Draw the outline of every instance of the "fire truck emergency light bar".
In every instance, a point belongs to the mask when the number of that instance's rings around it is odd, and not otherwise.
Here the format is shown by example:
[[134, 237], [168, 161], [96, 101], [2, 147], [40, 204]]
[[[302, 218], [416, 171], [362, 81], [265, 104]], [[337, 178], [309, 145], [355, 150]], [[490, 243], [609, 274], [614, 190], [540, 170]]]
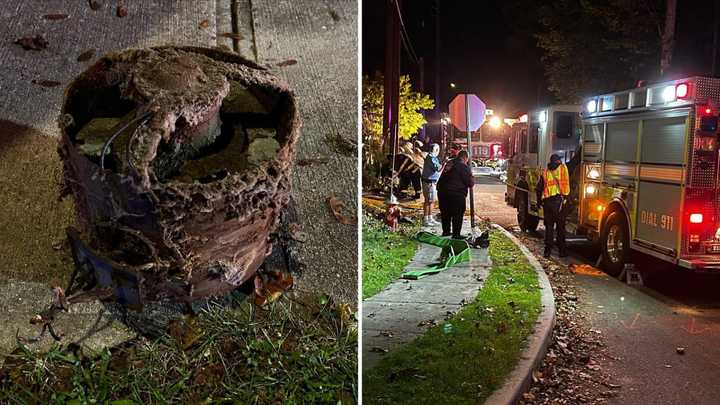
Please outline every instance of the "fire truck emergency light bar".
[[717, 87], [718, 79], [701, 77], [691, 77], [658, 83], [614, 93], [590, 97], [583, 104], [584, 108], [582, 113], [584, 117], [589, 117], [643, 110], [653, 110], [687, 106], [696, 103], [708, 103], [710, 96], [718, 96], [713, 94], [706, 94], [698, 89], [711, 82]]

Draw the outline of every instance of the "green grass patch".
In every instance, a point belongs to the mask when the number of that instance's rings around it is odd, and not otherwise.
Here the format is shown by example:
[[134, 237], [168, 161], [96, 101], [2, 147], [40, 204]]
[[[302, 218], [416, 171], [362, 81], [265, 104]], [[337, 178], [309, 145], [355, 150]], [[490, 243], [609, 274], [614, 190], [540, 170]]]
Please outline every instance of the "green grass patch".
[[171, 322], [166, 335], [152, 340], [142, 340], [103, 352], [99, 357], [86, 358], [58, 346], [43, 354], [35, 353], [21, 345], [0, 366], [0, 403], [59, 403], [66, 404], [108, 403], [117, 405], [183, 403], [320, 403], [337, 404], [357, 403], [357, 325], [347, 305], [334, 305], [323, 299], [309, 297], [292, 301], [286, 298], [272, 305], [269, 311], [253, 311], [248, 302], [233, 306], [212, 305], [198, 315]]
[[444, 403], [462, 404], [481, 403], [495, 390], [501, 386], [505, 377], [514, 367], [541, 309], [540, 292], [536, 273], [517, 246], [509, 238], [497, 231], [492, 231], [490, 253], [493, 263], [490, 274], [475, 300], [446, 322], [452, 324], [452, 331], [446, 334], [442, 324], [429, 329], [427, 333], [383, 358], [377, 366], [365, 372], [363, 382], [363, 402], [368, 404], [423, 403], [431, 404]]
[[376, 294], [391, 282], [399, 277], [405, 267], [411, 260], [419, 243], [410, 238], [419, 230], [419, 225], [401, 225], [398, 232], [391, 232], [385, 224], [371, 215], [365, 215], [363, 221], [362, 238], [363, 242], [362, 265], [362, 290], [363, 299]]

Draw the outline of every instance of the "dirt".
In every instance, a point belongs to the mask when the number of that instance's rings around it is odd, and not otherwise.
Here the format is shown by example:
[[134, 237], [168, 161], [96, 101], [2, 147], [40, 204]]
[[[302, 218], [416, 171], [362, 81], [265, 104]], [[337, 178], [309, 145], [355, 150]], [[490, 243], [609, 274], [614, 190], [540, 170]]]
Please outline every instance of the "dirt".
[[11, 279], [26, 281], [47, 282], [49, 286], [53, 280], [65, 285], [72, 271], [72, 260], [68, 246], [65, 242], [65, 228], [74, 223], [73, 204], [70, 200], [59, 201], [60, 193], [59, 181], [63, 172], [57, 151], [57, 138], [49, 136], [29, 127], [3, 120], [0, 124], [4, 132], [0, 139], [0, 221], [0, 278], [4, 281]]
[[[601, 365], [606, 363], [608, 355], [602, 333], [598, 330], [592, 329], [588, 320], [579, 307], [586, 298], [582, 290], [577, 287], [572, 270], [567, 266], [554, 261], [541, 258], [540, 251], [533, 251], [549, 276], [555, 298], [556, 308], [556, 323], [553, 333], [551, 344], [539, 370], [533, 373], [533, 382], [530, 388], [524, 395], [521, 404], [604, 404], [612, 402], [622, 388]], [[512, 232], [524, 242], [530, 237], [516, 229]], [[536, 247], [534, 243], [525, 243], [532, 251]]]

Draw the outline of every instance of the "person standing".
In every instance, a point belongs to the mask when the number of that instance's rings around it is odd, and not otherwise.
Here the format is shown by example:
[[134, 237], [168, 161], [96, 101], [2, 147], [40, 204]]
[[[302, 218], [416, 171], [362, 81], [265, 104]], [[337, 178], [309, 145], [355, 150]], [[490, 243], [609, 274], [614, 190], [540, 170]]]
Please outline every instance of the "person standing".
[[569, 180], [569, 174], [566, 165], [562, 163], [560, 156], [556, 154], [552, 154], [543, 175], [540, 177], [536, 186], [536, 191], [540, 196], [543, 208], [543, 219], [545, 226], [545, 239], [544, 258], [550, 257], [553, 245], [554, 233], [556, 233], [556, 242], [560, 257], [567, 257], [565, 242], [565, 224], [566, 222], [564, 206], [567, 202], [570, 191]]
[[442, 230], [442, 236], [451, 236], [455, 239], [461, 239], [461, 230], [465, 211], [467, 194], [469, 189], [471, 190], [473, 186], [473, 178], [471, 170], [468, 164], [469, 157], [467, 151], [463, 150], [458, 153], [457, 157], [449, 160], [445, 165], [438, 181], [437, 185], [439, 205], [441, 214]]
[[425, 158], [422, 173], [422, 189], [424, 200], [423, 208], [424, 214], [424, 226], [431, 226], [439, 224], [432, 218], [432, 206], [437, 197], [436, 184], [440, 176], [441, 164], [438, 157], [440, 148], [439, 144], [432, 144], [430, 154], [429, 152]]

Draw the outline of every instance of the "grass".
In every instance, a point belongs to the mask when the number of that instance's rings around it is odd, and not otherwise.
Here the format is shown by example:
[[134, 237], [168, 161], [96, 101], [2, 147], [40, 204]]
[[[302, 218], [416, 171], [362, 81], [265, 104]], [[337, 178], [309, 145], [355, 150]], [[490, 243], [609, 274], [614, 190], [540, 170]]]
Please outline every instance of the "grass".
[[401, 225], [399, 232], [390, 232], [385, 224], [371, 215], [365, 215], [363, 221], [362, 238], [363, 242], [362, 267], [362, 291], [363, 299], [376, 294], [392, 281], [399, 277], [402, 271], [412, 258], [417, 248], [418, 243], [410, 238], [420, 229], [417, 225]]
[[232, 307], [212, 305], [198, 315], [171, 322], [166, 335], [153, 340], [143, 340], [105, 351], [98, 358], [85, 358], [58, 346], [43, 354], [34, 353], [25, 346], [19, 346], [0, 368], [0, 403], [66, 403], [70, 404], [109, 403], [117, 405], [183, 403], [321, 403], [336, 404], [357, 403], [357, 326], [348, 306], [329, 303], [326, 298], [308, 297], [291, 300], [285, 297], [265, 311], [253, 310], [247, 302]]
[[511, 240], [497, 231], [492, 231], [490, 253], [493, 263], [490, 274], [475, 300], [446, 322], [452, 324], [452, 332], [444, 333], [442, 324], [429, 329], [427, 333], [383, 358], [377, 366], [365, 372], [363, 382], [363, 402], [368, 404], [401, 403], [421, 404], [450, 403], [457, 404], [482, 403], [493, 391], [501, 386], [505, 377], [514, 367], [541, 309], [539, 287], [536, 273], [519, 249]]

